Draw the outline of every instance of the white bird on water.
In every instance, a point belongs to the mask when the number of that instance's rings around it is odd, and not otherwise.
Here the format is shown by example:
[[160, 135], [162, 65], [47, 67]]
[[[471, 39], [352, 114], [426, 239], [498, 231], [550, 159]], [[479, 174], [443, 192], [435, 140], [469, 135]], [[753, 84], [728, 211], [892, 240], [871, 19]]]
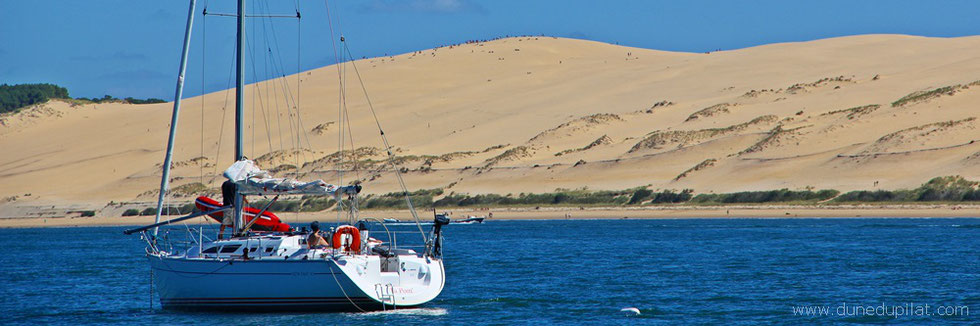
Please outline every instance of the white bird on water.
[[635, 307], [626, 307], [628, 308], [623, 308], [619, 311], [629, 313], [636, 315], [640, 315], [641, 313], [639, 309]]

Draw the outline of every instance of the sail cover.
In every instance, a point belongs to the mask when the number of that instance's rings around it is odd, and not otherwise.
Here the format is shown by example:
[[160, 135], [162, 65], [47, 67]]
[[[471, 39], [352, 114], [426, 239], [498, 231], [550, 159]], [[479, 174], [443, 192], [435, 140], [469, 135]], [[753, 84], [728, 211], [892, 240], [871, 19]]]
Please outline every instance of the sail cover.
[[285, 194], [308, 195], [324, 195], [339, 196], [343, 194], [356, 194], [360, 190], [358, 186], [339, 186], [328, 184], [322, 180], [316, 180], [308, 182], [304, 182], [286, 178], [275, 178], [268, 172], [259, 168], [251, 160], [243, 159], [233, 164], [224, 171], [224, 176], [237, 184], [239, 193], [246, 195], [272, 195]]

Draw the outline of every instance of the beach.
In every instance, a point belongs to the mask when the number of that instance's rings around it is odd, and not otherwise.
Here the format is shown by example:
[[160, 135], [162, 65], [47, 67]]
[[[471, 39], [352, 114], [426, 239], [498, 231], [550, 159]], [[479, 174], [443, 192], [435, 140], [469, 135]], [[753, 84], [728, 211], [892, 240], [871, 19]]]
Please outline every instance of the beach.
[[[682, 206], [660, 207], [612, 208], [543, 207], [539, 209], [529, 208], [463, 209], [438, 210], [438, 212], [451, 212], [453, 218], [460, 219], [470, 216], [487, 216], [492, 212], [494, 216], [486, 221], [503, 220], [627, 219], [727, 219], [762, 218], [940, 218], [961, 217], [980, 218], [980, 205], [873, 205], [821, 207], [805, 206], [773, 206]], [[0, 228], [67, 227], [148, 225], [154, 222], [154, 216], [108, 217], [90, 217], [30, 218], [10, 218], [0, 219]], [[337, 221], [337, 211], [282, 213], [276, 214], [283, 220], [296, 226], [301, 226], [313, 221]], [[361, 218], [392, 218], [410, 222], [413, 218], [408, 210], [362, 210]], [[432, 220], [432, 211], [418, 211], [419, 217], [423, 222]], [[204, 219], [192, 219], [188, 223], [199, 223]], [[161, 222], [178, 216], [163, 216]], [[213, 219], [205, 223], [214, 223]]]

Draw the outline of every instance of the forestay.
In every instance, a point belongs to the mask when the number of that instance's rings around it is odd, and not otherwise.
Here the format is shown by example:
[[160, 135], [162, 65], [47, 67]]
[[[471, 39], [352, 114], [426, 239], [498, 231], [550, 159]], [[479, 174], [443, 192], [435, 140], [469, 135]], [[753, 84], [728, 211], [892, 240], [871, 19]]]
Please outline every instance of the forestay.
[[224, 176], [237, 184], [239, 193], [243, 195], [275, 195], [284, 194], [307, 195], [328, 195], [337, 197], [346, 194], [358, 194], [360, 186], [339, 186], [328, 184], [320, 179], [308, 182], [304, 182], [288, 178], [275, 178], [268, 171], [262, 170], [250, 160], [243, 159], [236, 162], [224, 171]]

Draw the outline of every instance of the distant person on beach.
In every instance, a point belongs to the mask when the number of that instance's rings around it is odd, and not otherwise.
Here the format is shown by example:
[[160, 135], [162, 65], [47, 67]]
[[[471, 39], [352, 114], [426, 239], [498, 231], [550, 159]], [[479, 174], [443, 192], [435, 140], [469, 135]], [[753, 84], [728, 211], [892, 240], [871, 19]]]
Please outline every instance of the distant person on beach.
[[310, 224], [311, 231], [312, 230], [311, 234], [307, 237], [307, 244], [311, 249], [320, 247], [324, 247], [327, 245], [327, 241], [320, 235], [320, 230], [318, 221], [315, 221]]

